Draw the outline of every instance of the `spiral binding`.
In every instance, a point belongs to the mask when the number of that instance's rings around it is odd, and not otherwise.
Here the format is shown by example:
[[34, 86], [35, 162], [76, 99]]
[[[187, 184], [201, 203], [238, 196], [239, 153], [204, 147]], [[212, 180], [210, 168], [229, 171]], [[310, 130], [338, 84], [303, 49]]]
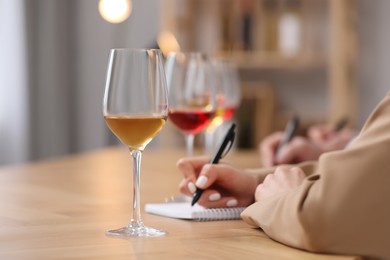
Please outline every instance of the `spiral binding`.
[[240, 219], [240, 216], [241, 212], [246, 208], [242, 207], [233, 207], [231, 208], [213, 208], [205, 209], [201, 211], [194, 211], [192, 214], [193, 220], [200, 221], [222, 220], [231, 220]]

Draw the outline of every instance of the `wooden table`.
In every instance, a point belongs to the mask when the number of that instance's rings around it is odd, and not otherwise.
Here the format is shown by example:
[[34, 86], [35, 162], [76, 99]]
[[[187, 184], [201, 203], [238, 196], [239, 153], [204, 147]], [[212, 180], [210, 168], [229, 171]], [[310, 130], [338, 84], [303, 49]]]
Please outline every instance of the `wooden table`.
[[[167, 230], [169, 234], [163, 237], [141, 238], [115, 238], [105, 236], [105, 230], [120, 227], [128, 224], [131, 213], [131, 196], [132, 192], [131, 163], [127, 150], [118, 148], [109, 148], [81, 155], [76, 155], [23, 165], [0, 168], [0, 259], [357, 259], [352, 257], [313, 254], [290, 248], [271, 240], [260, 230], [249, 227], [242, 220], [232, 221], [194, 222], [160, 217], [143, 213], [143, 220], [146, 225]], [[185, 152], [171, 150], [157, 151], [150, 149], [145, 151], [142, 164], [141, 183], [141, 198], [142, 204], [149, 202], [159, 202], [177, 193], [177, 187], [181, 177], [175, 166], [176, 161]], [[259, 163], [256, 152], [234, 152], [229, 155], [229, 159], [242, 166], [255, 167]]]

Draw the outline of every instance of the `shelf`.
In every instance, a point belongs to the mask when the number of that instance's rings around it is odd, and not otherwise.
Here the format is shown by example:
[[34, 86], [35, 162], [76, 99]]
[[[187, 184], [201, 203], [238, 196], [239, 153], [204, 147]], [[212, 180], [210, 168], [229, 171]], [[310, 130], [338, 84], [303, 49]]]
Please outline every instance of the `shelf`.
[[[358, 49], [357, 42], [357, 19], [356, 0], [253, 0], [249, 1], [223, 0], [210, 1], [206, 0], [166, 0], [163, 10], [164, 23], [162, 27], [176, 36], [182, 50], [198, 51], [221, 56], [233, 60], [241, 71], [249, 71], [254, 73], [242, 73], [250, 76], [250, 81], [262, 81], [261, 75], [270, 72], [278, 77], [276, 88], [280, 86], [287, 86], [287, 82], [280, 80], [291, 72], [306, 72], [299, 76], [311, 78], [313, 70], [319, 70], [325, 77], [324, 83], [327, 88], [326, 100], [328, 107], [320, 119], [335, 123], [340, 117], [349, 117], [352, 123], [356, 122], [357, 110], [356, 66]], [[284, 56], [290, 54], [295, 56]]]
[[230, 53], [221, 53], [220, 55], [227, 58], [231, 59], [236, 62], [237, 66], [241, 69], [287, 69], [291, 70], [314, 69], [320, 68], [321, 69], [325, 69], [328, 63], [325, 56], [313, 55], [301, 55], [294, 57], [286, 57], [281, 55], [277, 53], [261, 52], [235, 51]]

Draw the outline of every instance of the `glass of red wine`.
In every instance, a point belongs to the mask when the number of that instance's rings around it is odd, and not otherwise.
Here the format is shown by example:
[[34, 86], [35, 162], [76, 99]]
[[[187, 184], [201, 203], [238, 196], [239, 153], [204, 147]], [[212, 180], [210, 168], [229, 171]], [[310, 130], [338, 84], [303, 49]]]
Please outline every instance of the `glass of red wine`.
[[228, 59], [222, 58], [212, 58], [212, 64], [216, 77], [216, 112], [211, 122], [204, 132], [205, 136], [205, 146], [206, 152], [210, 152], [214, 150], [215, 144], [219, 143], [219, 134], [227, 132], [224, 128], [224, 123], [232, 121], [234, 117], [234, 113], [240, 104], [241, 100], [241, 87], [237, 68], [234, 62]]
[[168, 54], [165, 66], [169, 96], [169, 110], [168, 119], [185, 135], [187, 154], [190, 157], [193, 153], [194, 136], [201, 132], [207, 127], [214, 115], [215, 111], [215, 95], [216, 85], [215, 74], [211, 65], [210, 60], [207, 55], [196, 52], [173, 52]]

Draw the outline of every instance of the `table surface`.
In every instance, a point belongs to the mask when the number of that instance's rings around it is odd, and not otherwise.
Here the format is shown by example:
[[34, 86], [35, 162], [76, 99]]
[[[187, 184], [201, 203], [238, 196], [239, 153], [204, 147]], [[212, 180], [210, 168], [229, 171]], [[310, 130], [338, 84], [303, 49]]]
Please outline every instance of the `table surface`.
[[[127, 150], [116, 147], [110, 147], [101, 150], [21, 165], [0, 167], [0, 241], [0, 259], [315, 259], [357, 259], [357, 257], [314, 254], [285, 246], [268, 238], [260, 229], [250, 227], [241, 220], [225, 221], [199, 222], [166, 218], [142, 213], [143, 222], [148, 226], [167, 230], [169, 234], [163, 237], [135, 238], [117, 238], [104, 236], [106, 230], [127, 225], [131, 215], [132, 188], [131, 161]], [[141, 172], [141, 204], [152, 202], [160, 202], [178, 193], [177, 187], [181, 177], [175, 165], [176, 161], [184, 154], [184, 150], [159, 150], [147, 149], [143, 154]], [[256, 152], [232, 151], [226, 159], [244, 167], [258, 167], [258, 156]]]

